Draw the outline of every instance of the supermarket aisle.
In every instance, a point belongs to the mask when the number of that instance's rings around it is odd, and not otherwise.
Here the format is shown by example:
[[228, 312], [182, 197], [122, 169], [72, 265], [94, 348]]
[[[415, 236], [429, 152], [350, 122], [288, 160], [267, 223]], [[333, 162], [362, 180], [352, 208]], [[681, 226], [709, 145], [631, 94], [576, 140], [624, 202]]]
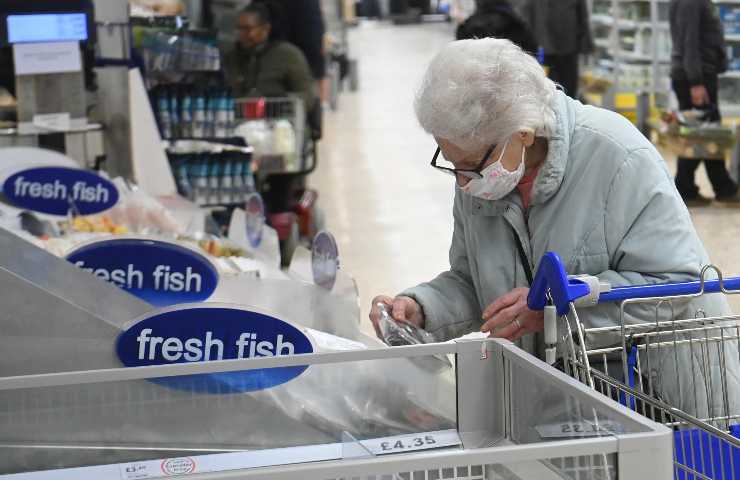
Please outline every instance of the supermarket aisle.
[[360, 291], [363, 323], [370, 328], [366, 319], [372, 297], [379, 293], [395, 294], [408, 287], [431, 278], [448, 267], [447, 252], [452, 232], [452, 210], [453, 186], [450, 179], [428, 166], [435, 149], [434, 140], [424, 133], [416, 122], [412, 105], [414, 91], [432, 55], [453, 38], [452, 26], [448, 24], [394, 26], [384, 23], [369, 23], [352, 29], [350, 38], [352, 55], [359, 59], [360, 89], [355, 93], [342, 93], [339, 111], [325, 113], [325, 131], [318, 170], [311, 176], [311, 183], [320, 191], [320, 203], [326, 214], [328, 227], [338, 239], [342, 267], [356, 277]]
[[[430, 24], [399, 27], [381, 23], [368, 23], [352, 30], [350, 38], [353, 55], [360, 60], [360, 90], [355, 93], [342, 93], [339, 111], [325, 113], [325, 136], [321, 146], [319, 168], [310, 181], [320, 191], [320, 203], [326, 214], [328, 228], [335, 234], [339, 243], [342, 267], [356, 278], [360, 291], [363, 327], [371, 330], [367, 317], [372, 297], [379, 293], [395, 294], [407, 287], [432, 278], [448, 267], [447, 252], [452, 232], [452, 207], [453, 188], [451, 179], [427, 166], [435, 149], [433, 139], [425, 134], [416, 123], [412, 106], [414, 91], [427, 63], [438, 49], [453, 38], [452, 27], [447, 24]], [[714, 207], [691, 209], [692, 217], [713, 261], [727, 275], [740, 275], [740, 251], [736, 247], [740, 232], [740, 209]], [[696, 177], [704, 195], [712, 196], [712, 190], [701, 167]], [[735, 311], [740, 313], [740, 295], [729, 297]], [[668, 169], [675, 172], [675, 159], [667, 156]]]

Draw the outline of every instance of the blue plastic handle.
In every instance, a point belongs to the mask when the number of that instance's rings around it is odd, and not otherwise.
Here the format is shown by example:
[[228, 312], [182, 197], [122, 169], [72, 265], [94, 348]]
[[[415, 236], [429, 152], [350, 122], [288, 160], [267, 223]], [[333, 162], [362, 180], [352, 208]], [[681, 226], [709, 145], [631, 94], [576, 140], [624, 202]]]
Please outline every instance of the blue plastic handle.
[[[577, 279], [569, 278], [558, 255], [553, 252], [547, 252], [542, 258], [529, 291], [528, 300], [528, 307], [532, 310], [543, 310], [547, 302], [548, 291], [559, 315], [564, 315], [568, 312], [570, 303], [591, 293], [587, 284]], [[695, 294], [702, 292], [700, 280], [680, 283], [652, 284], [634, 286], [616, 287], [609, 292], [602, 293], [599, 297], [599, 303], [614, 302], [631, 299], [643, 298], [664, 297]], [[706, 280], [704, 284], [703, 293], [714, 293], [722, 291], [720, 280]], [[740, 290], [740, 277], [723, 279], [723, 285], [726, 291]]]
[[[701, 292], [701, 281], [693, 281], [691, 282], [660, 284], [654, 284], [634, 286], [616, 287], [609, 292], [602, 293], [599, 298], [599, 303], [608, 302], [613, 302], [631, 299], [642, 298], [663, 297], [696, 294]], [[704, 282], [704, 293], [714, 293], [722, 291], [719, 280], [708, 280]], [[726, 278], [723, 281], [724, 288], [729, 291], [740, 290], [740, 277]]]
[[559, 315], [564, 315], [568, 312], [570, 303], [577, 299], [589, 294], [590, 290], [587, 284], [577, 279], [569, 279], [566, 273], [560, 258], [555, 252], [548, 252], [542, 257], [528, 294], [528, 307], [532, 310], [543, 310], [547, 302], [547, 296], [548, 290]]

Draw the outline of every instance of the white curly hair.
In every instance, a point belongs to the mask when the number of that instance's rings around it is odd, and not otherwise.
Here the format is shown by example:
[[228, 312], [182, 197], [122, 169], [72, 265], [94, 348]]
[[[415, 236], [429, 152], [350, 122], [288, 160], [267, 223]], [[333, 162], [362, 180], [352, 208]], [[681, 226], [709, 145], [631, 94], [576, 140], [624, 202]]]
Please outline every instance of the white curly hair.
[[557, 86], [545, 75], [543, 68], [533, 57], [508, 40], [491, 38], [453, 41], [436, 55], [428, 67], [414, 101], [416, 116], [423, 129], [434, 136], [451, 142], [461, 148], [471, 150], [501, 142], [523, 128], [534, 130], [536, 136], [548, 138], [552, 135], [555, 125], [554, 100]]

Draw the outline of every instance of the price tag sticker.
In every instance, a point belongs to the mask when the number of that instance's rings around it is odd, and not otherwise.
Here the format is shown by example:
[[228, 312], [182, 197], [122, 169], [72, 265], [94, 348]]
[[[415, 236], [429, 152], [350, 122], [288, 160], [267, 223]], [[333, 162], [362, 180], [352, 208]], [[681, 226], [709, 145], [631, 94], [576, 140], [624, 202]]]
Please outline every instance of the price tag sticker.
[[122, 480], [142, 480], [159, 476], [155, 474], [156, 470], [154, 468], [157, 462], [137, 462], [133, 463], [120, 465], [121, 476]]
[[120, 465], [121, 476], [122, 480], [139, 480], [191, 474], [196, 473], [202, 473], [210, 470], [205, 470], [198, 468], [196, 462], [193, 458], [185, 457], [142, 462], [138, 462]]
[[579, 422], [567, 422], [539, 425], [534, 427], [542, 439], [567, 438], [583, 438], [614, 435], [615, 434], [624, 433], [624, 427], [620, 424], [610, 421], [598, 422], [592, 422], [583, 421]]
[[57, 131], [68, 131], [71, 127], [71, 119], [69, 113], [55, 113], [51, 114], [38, 114], [33, 116], [33, 125], [40, 128]]
[[444, 430], [446, 431], [429, 432], [365, 440], [359, 442], [366, 449], [376, 455], [381, 455], [410, 452], [423, 450], [457, 446], [462, 443], [458, 434], [455, 430]]

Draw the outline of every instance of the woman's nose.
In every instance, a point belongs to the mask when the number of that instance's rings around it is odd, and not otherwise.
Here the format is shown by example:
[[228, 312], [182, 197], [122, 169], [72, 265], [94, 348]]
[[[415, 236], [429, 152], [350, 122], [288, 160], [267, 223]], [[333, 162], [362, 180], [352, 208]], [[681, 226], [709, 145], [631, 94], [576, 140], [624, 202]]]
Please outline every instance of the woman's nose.
[[456, 174], [456, 180], [459, 187], [464, 187], [471, 179], [465, 176], [458, 174]]

